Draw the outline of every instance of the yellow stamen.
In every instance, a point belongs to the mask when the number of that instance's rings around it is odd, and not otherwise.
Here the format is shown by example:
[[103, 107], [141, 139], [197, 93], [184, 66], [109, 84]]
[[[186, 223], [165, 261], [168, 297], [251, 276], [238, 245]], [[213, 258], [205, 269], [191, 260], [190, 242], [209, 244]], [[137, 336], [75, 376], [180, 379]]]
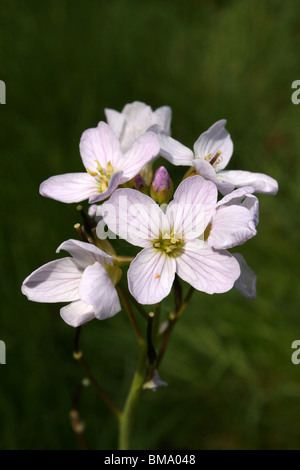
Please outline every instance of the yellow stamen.
[[213, 157], [213, 154], [211, 153], [208, 154], [203, 158], [207, 161], [215, 168], [216, 165], [222, 161], [222, 156], [220, 159], [219, 156], [221, 155], [222, 151], [220, 150], [219, 149]]
[[97, 171], [92, 171], [87, 168], [86, 170], [92, 177], [96, 177], [99, 187], [99, 192], [102, 193], [108, 188], [108, 183], [114, 172], [113, 166], [112, 165], [110, 161], [108, 162], [106, 166], [106, 170], [103, 169], [99, 161], [95, 159], [96, 167]]
[[109, 179], [106, 175], [100, 175], [102, 174], [98, 175], [97, 174], [98, 179], [103, 183], [108, 183]]
[[89, 172], [87, 173], [94, 177], [98, 175], [98, 172], [92, 171], [87, 168], [86, 167], [86, 171]]
[[155, 277], [155, 278], [159, 278], [160, 276], [158, 273]]
[[110, 161], [107, 163], [106, 170], [106, 174], [110, 177], [112, 176], [113, 172], [113, 167]]
[[213, 167], [216, 163], [218, 163], [218, 157], [220, 156], [221, 152], [219, 149], [214, 156], [209, 162]]
[[213, 155], [214, 154], [210, 153], [208, 154], [203, 158], [207, 161], [210, 162], [211, 159]]
[[154, 240], [153, 243], [153, 247], [165, 253], [170, 256], [175, 257], [177, 257], [181, 250], [184, 244], [184, 240], [180, 238], [176, 238], [178, 237], [178, 235], [175, 231], [171, 231], [171, 233], [165, 233], [163, 237], [161, 236], [158, 240]]
[[103, 170], [101, 165], [99, 161], [97, 160], [95, 160], [95, 162], [97, 165], [97, 171], [101, 174], [103, 174]]

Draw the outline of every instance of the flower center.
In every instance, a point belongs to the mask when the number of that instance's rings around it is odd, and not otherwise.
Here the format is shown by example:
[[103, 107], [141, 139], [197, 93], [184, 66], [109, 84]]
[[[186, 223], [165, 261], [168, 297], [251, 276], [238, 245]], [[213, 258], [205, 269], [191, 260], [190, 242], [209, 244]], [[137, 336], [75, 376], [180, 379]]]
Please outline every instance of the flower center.
[[177, 257], [180, 253], [181, 252], [184, 245], [184, 240], [176, 237], [176, 236], [173, 232], [169, 235], [165, 235], [165, 236], [153, 241], [153, 246], [154, 248], [163, 252], [172, 257]]
[[223, 153], [219, 149], [213, 157], [213, 154], [211, 153], [208, 154], [203, 158], [207, 161], [213, 166], [216, 171], [218, 171], [217, 170], [216, 166], [222, 161], [222, 157], [220, 157], [221, 153]]
[[96, 179], [99, 187], [99, 192], [101, 193], [105, 191], [108, 187], [108, 184], [110, 179], [114, 172], [114, 170], [112, 165], [110, 161], [108, 162], [106, 166], [106, 170], [102, 168], [101, 163], [97, 160], [95, 160], [95, 161], [97, 165], [97, 171], [92, 171], [87, 168], [86, 169], [87, 172]]

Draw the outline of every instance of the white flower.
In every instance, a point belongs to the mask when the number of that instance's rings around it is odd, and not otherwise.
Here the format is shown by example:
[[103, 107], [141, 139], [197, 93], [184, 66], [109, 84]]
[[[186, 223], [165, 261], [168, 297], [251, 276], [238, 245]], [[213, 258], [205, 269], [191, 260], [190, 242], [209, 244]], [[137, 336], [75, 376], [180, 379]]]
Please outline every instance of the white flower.
[[140, 136], [129, 149], [124, 154], [121, 150], [118, 138], [106, 123], [100, 122], [97, 128], [92, 128], [85, 131], [82, 135], [80, 143], [80, 151], [83, 163], [86, 169], [87, 173], [73, 173], [60, 175], [51, 177], [42, 183], [40, 187], [40, 194], [47, 197], [63, 202], [69, 203], [78, 202], [88, 199], [91, 204], [106, 199], [119, 185], [128, 181], [138, 174], [145, 164], [149, 162], [158, 155], [159, 147], [157, 136], [151, 132], [147, 132]]
[[159, 388], [168, 386], [167, 382], [161, 380], [159, 374], [157, 370], [155, 370], [152, 378], [148, 381], [144, 383], [143, 388], [145, 390], [150, 390], [155, 391]]
[[215, 212], [208, 228], [207, 242], [212, 248], [221, 249], [228, 249], [242, 244], [247, 240], [255, 236], [257, 232], [256, 227], [258, 223], [259, 215], [259, 200], [252, 194], [254, 190], [252, 187], [244, 187], [233, 191], [224, 197], [217, 203]]
[[105, 109], [105, 113], [108, 123], [120, 141], [121, 149], [124, 153], [132, 146], [134, 142], [152, 126], [157, 125], [160, 130], [170, 136], [170, 126], [172, 114], [171, 108], [167, 106], [160, 107], [155, 111], [149, 106], [144, 103], [137, 101], [126, 105], [121, 112], [110, 109]]
[[271, 177], [264, 174], [236, 170], [224, 171], [231, 158], [233, 151], [233, 143], [229, 134], [225, 127], [227, 121], [223, 119], [214, 124], [198, 138], [194, 145], [194, 152], [174, 139], [162, 133], [157, 133], [161, 147], [160, 154], [175, 165], [194, 166], [199, 173], [206, 179], [214, 182], [222, 194], [227, 194], [232, 191], [235, 187], [252, 186], [257, 193], [261, 193], [276, 194], [278, 190], [278, 184], [276, 180]]
[[[128, 282], [130, 293], [142, 304], [156, 304], [169, 294], [176, 273], [196, 289], [210, 294], [226, 292], [232, 288], [240, 273], [239, 264], [231, 254], [222, 249], [214, 249], [220, 240], [226, 239], [226, 245], [231, 246], [242, 243], [253, 235], [253, 217], [250, 210], [235, 204], [220, 215], [221, 208], [217, 204], [217, 188], [212, 182], [207, 181], [197, 175], [184, 180], [176, 190], [173, 201], [168, 205], [165, 214], [150, 197], [130, 189], [118, 189], [102, 207], [102, 215], [110, 230], [125, 239], [130, 243], [144, 248], [130, 264], [128, 272]], [[236, 211], [239, 215], [239, 221], [235, 220], [235, 231], [228, 231], [228, 224]], [[207, 230], [211, 232], [207, 241], [200, 240], [199, 237], [205, 238]], [[220, 237], [223, 224], [225, 235]]]
[[[105, 109], [105, 113], [108, 123], [120, 141], [121, 150], [125, 152], [133, 145], [136, 140], [148, 130], [170, 135], [170, 126], [172, 115], [171, 107], [163, 106], [153, 111], [151, 107], [139, 101], [136, 101], [130, 104], [126, 104], [121, 113], [112, 109]], [[152, 177], [152, 162], [148, 162], [141, 170], [140, 173], [147, 185], [150, 185]]]
[[120, 269], [114, 266], [113, 258], [92, 244], [70, 239], [59, 246], [57, 252], [63, 249], [69, 252], [73, 256], [56, 260], [48, 263], [39, 268], [27, 277], [22, 285], [22, 293], [26, 295], [29, 300], [46, 303], [71, 302], [60, 310], [61, 317], [69, 325], [76, 327], [95, 318], [101, 320], [111, 317], [120, 311], [121, 307], [115, 285], [120, 278]]

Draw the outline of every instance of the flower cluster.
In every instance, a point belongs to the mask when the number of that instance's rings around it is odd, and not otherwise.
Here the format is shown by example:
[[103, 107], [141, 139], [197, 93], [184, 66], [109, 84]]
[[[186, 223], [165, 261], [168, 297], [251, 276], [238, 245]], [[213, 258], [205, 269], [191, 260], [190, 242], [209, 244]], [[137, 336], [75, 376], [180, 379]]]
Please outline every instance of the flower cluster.
[[[225, 169], [233, 153], [233, 144], [224, 119], [217, 121], [195, 141], [193, 151], [170, 136], [171, 108], [164, 106], [154, 111], [144, 103], [136, 102], [126, 105], [121, 113], [110, 109], [105, 110], [107, 122], [100, 122], [96, 128], [86, 130], [82, 135], [79, 147], [85, 172], [52, 176], [41, 184], [39, 194], [66, 203], [76, 203], [87, 200], [91, 205], [86, 219], [90, 222], [90, 232], [79, 229], [82, 241], [70, 239], [57, 248], [67, 251], [71, 256], [47, 263], [28, 276], [23, 283], [22, 292], [31, 300], [38, 302], [70, 302], [60, 310], [61, 316], [68, 324], [76, 327], [94, 318], [105, 319], [121, 311], [117, 288], [122, 275], [122, 257], [115, 252], [105, 234], [111, 233], [142, 249], [131, 262], [127, 273], [129, 291], [138, 303], [145, 305], [159, 304], [170, 292], [176, 275], [197, 290], [210, 294], [228, 292], [234, 285], [245, 297], [256, 297], [255, 275], [240, 254], [227, 251], [255, 236], [258, 222], [258, 200], [254, 193], [276, 194], [278, 186], [274, 179], [264, 174]], [[173, 183], [165, 167], [159, 167], [153, 176], [152, 169], [153, 161], [160, 156], [175, 165], [188, 167], [183, 171], [181, 182], [173, 194]], [[95, 229], [97, 220], [100, 226], [107, 225], [110, 232]], [[218, 200], [219, 192], [223, 197]]]

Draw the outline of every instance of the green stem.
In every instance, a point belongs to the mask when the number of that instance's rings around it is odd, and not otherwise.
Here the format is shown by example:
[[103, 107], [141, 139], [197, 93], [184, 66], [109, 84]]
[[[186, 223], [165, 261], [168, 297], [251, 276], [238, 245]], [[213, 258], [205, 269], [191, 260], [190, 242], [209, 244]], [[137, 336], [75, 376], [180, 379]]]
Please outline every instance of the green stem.
[[[152, 365], [151, 357], [146, 356], [149, 351], [149, 341], [154, 351], [153, 341], [156, 337], [158, 332], [159, 326], [160, 304], [154, 305], [154, 312], [150, 312], [148, 316], [147, 344], [138, 334], [140, 348], [140, 357], [125, 404], [123, 411], [120, 417], [119, 440], [119, 450], [130, 450], [130, 446], [131, 436], [137, 405], [143, 389], [144, 384], [148, 374], [154, 371], [158, 366], [161, 361], [168, 343], [170, 335], [175, 324], [182, 314], [186, 307], [195, 289], [191, 287], [185, 299], [179, 304], [175, 310], [169, 317], [169, 324], [164, 337], [163, 343], [161, 346], [159, 355]], [[152, 334], [154, 337], [152, 340]]]
[[169, 316], [169, 322], [168, 327], [164, 335], [160, 350], [158, 354], [157, 363], [157, 368], [160, 363], [163, 357], [168, 344], [171, 333], [176, 323], [183, 313], [189, 302], [195, 290], [192, 286], [191, 286], [184, 300], [179, 307], [180, 308], [175, 309], [175, 312], [172, 312]]
[[140, 357], [137, 368], [134, 375], [132, 382], [125, 404], [124, 409], [122, 413], [120, 418], [119, 439], [119, 450], [130, 450], [130, 446], [131, 434], [137, 405], [142, 391], [142, 387], [145, 381], [147, 370], [147, 349], [145, 343], [141, 343]]
[[138, 341], [141, 342], [143, 341], [143, 338], [137, 323], [133, 314], [132, 310], [125, 294], [120, 286], [118, 284], [117, 289], [119, 294], [121, 298], [129, 316], [131, 322], [137, 337]]
[[127, 287], [123, 282], [122, 284], [120, 281], [119, 286], [121, 286], [122, 290], [125, 294], [126, 295], [128, 300], [135, 306], [138, 312], [142, 315], [145, 320], [148, 320], [148, 312], [143, 308], [141, 304], [139, 304], [136, 300], [129, 292]]

